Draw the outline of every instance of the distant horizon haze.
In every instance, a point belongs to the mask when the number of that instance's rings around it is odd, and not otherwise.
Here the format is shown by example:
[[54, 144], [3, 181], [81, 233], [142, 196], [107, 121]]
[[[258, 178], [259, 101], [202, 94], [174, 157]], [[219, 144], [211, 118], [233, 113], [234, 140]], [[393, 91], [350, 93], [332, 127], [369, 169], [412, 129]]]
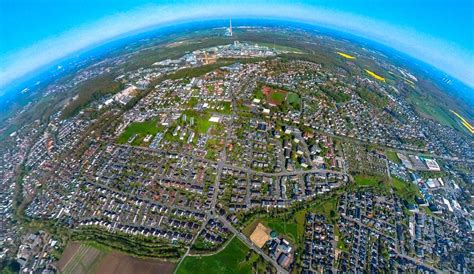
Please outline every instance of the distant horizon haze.
[[13, 81], [17, 81], [23, 77], [52, 63], [93, 45], [113, 40], [125, 34], [139, 31], [143, 29], [189, 21], [245, 17], [298, 21], [352, 34], [385, 45], [429, 64], [474, 88], [474, 66], [473, 1], [456, 1], [457, 6], [447, 1], [379, 1], [371, 0], [339, 1], [301, 1], [291, 4], [286, 1], [271, 3], [267, 1], [244, 1], [238, 4], [229, 4], [222, 1], [187, 1], [177, 4], [167, 1], [156, 2], [138, 1], [82, 1], [80, 5], [73, 1], [58, 2], [45, 0], [40, 0], [29, 3], [30, 9], [23, 9], [28, 1], [22, 0], [17, 1], [3, 0], [0, 4], [0, 38], [4, 42], [0, 42], [0, 90]]

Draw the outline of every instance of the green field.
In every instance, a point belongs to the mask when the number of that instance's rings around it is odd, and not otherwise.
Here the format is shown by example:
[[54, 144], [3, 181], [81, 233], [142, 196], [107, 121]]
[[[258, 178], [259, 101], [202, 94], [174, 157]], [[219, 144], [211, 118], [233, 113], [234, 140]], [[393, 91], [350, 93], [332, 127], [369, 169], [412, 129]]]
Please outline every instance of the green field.
[[455, 118], [449, 113], [449, 111], [441, 107], [438, 102], [434, 101], [431, 97], [421, 95], [416, 92], [412, 92], [408, 94], [408, 100], [415, 108], [418, 113], [424, 116], [435, 120], [444, 125], [448, 126], [467, 132], [466, 129], [459, 125]]
[[205, 112], [198, 112], [194, 110], [187, 110], [182, 113], [186, 114], [188, 122], [191, 117], [195, 118], [194, 119], [194, 129], [196, 129], [198, 133], [205, 134], [212, 125], [213, 123], [209, 121], [211, 115]]
[[232, 114], [232, 107], [231, 102], [222, 102], [218, 105], [223, 108], [217, 112], [228, 115]]
[[300, 96], [297, 94], [293, 92], [289, 92], [287, 96], [287, 102], [296, 109], [299, 109], [300, 107]]
[[275, 102], [278, 105], [280, 105], [285, 101], [286, 97], [286, 93], [282, 91], [278, 90], [276, 91], [272, 91], [269, 96], [271, 100]]
[[396, 178], [392, 178], [392, 186], [395, 193], [398, 196], [405, 200], [413, 203], [416, 196], [420, 197], [421, 195], [417, 186], [411, 183], [407, 182], [405, 182]]
[[211, 256], [187, 256], [180, 265], [176, 273], [185, 274], [190, 273], [197, 274], [201, 273], [205, 274], [220, 273], [252, 273], [252, 264], [254, 260], [245, 259], [250, 250], [241, 240], [236, 237], [234, 237], [231, 241], [225, 248], [225, 249]]
[[398, 157], [396, 152], [392, 151], [385, 151], [385, 154], [388, 159], [393, 162], [399, 164], [401, 164], [401, 161]]
[[331, 219], [336, 215], [337, 210], [337, 206], [338, 198], [335, 196], [325, 200], [319, 201], [318, 201], [312, 206], [310, 211], [314, 213], [323, 215], [327, 218], [326, 219], [330, 221], [335, 221]]
[[386, 193], [393, 189], [395, 195], [407, 201], [412, 202], [414, 201], [415, 196], [421, 196], [418, 187], [413, 184], [406, 182], [396, 178], [391, 178], [390, 182], [387, 177], [386, 179], [381, 177], [362, 175], [357, 175], [354, 177], [357, 187], [371, 187], [376, 190]]
[[298, 234], [297, 223], [292, 220], [287, 221], [280, 218], [276, 218], [266, 217], [259, 220], [263, 223], [263, 224], [271, 229], [276, 231], [280, 234], [283, 234], [293, 242], [296, 243], [298, 239]]
[[149, 134], [154, 135], [159, 132], [161, 128], [157, 124], [159, 119], [151, 119], [143, 122], [134, 122], [129, 125], [122, 134], [118, 137], [117, 142], [121, 144], [127, 143], [130, 137], [137, 133], [137, 136], [131, 145], [140, 145], [145, 137], [145, 136]]

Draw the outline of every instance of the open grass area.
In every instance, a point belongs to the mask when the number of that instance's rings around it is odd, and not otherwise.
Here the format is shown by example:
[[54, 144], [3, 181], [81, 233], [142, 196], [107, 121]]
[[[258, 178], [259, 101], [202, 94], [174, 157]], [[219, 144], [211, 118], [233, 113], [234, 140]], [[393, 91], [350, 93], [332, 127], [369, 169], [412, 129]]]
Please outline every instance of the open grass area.
[[211, 103], [208, 110], [213, 113], [217, 113], [221, 114], [228, 115], [232, 114], [232, 106], [231, 102], [227, 101], [217, 101], [219, 102]]
[[318, 201], [310, 208], [310, 211], [314, 213], [324, 215], [328, 221], [333, 221], [337, 211], [337, 204], [338, 198], [335, 196], [329, 199]]
[[158, 125], [158, 119], [151, 119], [143, 122], [134, 122], [129, 125], [122, 134], [118, 137], [117, 142], [121, 144], [127, 143], [130, 138], [136, 134], [136, 136], [131, 145], [140, 145], [145, 137], [150, 134], [154, 136], [157, 133], [162, 129]]
[[197, 131], [198, 133], [203, 134], [207, 133], [208, 129], [212, 126], [212, 122], [209, 121], [209, 118], [212, 116], [206, 112], [200, 112], [193, 110], [188, 109], [182, 113], [187, 115], [187, 120], [188, 120], [192, 118], [194, 119], [194, 126], [193, 126]]
[[385, 181], [381, 178], [375, 176], [361, 175], [356, 175], [354, 178], [356, 185], [358, 186], [367, 187], [365, 186], [372, 187], [377, 187]]
[[221, 143], [219, 139], [211, 138], [212, 139], [208, 139], [205, 146], [206, 150], [206, 153], [205, 158], [213, 161], [217, 160], [219, 153], [223, 148], [223, 143]]
[[260, 219], [263, 224], [271, 229], [276, 231], [280, 234], [284, 234], [288, 238], [295, 243], [297, 243], [298, 237], [298, 231], [296, 222], [292, 220], [287, 221], [280, 218], [273, 218], [269, 217], [269, 218], [265, 217], [265, 218]]
[[401, 161], [398, 157], [396, 152], [392, 151], [387, 151], [389, 150], [385, 151], [385, 154], [388, 159], [393, 162], [399, 164], [401, 163]]
[[210, 256], [189, 256], [184, 259], [176, 273], [183, 274], [191, 273], [196, 274], [202, 273], [204, 274], [221, 273], [251, 273], [253, 260], [245, 259], [250, 251], [250, 250], [241, 240], [236, 237], [234, 237], [231, 241], [222, 251]]
[[394, 191], [396, 195], [409, 202], [413, 203], [416, 196], [420, 197], [421, 195], [419, 190], [417, 186], [411, 183], [402, 181], [402, 180], [396, 178], [392, 178], [392, 186]]
[[395, 195], [409, 202], [414, 202], [414, 198], [421, 195], [419, 190], [417, 186], [411, 183], [403, 181], [397, 178], [391, 178], [391, 179], [380, 177], [375, 176], [359, 175], [354, 176], [356, 187], [369, 187], [377, 191], [384, 193], [389, 193], [390, 190], [393, 190]]
[[287, 96], [287, 102], [296, 109], [299, 109], [300, 107], [300, 102], [301, 100], [299, 95], [293, 92], [289, 92]]

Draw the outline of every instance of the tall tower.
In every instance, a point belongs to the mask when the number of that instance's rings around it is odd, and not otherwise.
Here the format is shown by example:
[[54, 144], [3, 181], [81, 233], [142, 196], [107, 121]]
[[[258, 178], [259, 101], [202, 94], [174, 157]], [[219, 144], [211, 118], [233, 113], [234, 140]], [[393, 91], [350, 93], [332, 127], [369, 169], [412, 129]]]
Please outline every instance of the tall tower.
[[229, 32], [229, 35], [232, 36], [233, 35], [232, 32], [232, 22], [230, 18]]

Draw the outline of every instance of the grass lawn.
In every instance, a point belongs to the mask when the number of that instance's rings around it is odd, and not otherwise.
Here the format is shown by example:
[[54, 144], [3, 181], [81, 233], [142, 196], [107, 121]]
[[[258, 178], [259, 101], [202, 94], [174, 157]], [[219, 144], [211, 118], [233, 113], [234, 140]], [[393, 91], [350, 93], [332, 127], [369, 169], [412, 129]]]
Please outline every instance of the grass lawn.
[[265, 217], [259, 220], [266, 226], [276, 231], [280, 234], [284, 234], [290, 240], [294, 243], [298, 243], [298, 231], [296, 222], [293, 220], [286, 221], [280, 218], [277, 218]]
[[287, 101], [288, 103], [289, 104], [295, 107], [295, 108], [299, 108], [300, 103], [300, 99], [299, 95], [293, 92], [289, 92], [287, 97]]
[[382, 181], [381, 178], [375, 177], [376, 176], [360, 175], [356, 175], [354, 178], [355, 182], [357, 186], [369, 186], [378, 187], [380, 181]]
[[191, 117], [194, 117], [194, 128], [199, 132], [197, 133], [205, 134], [211, 126], [212, 122], [209, 121], [210, 116], [211, 115], [205, 112], [198, 112], [194, 110], [187, 110], [183, 112], [183, 113], [187, 115], [187, 117], [188, 121]]
[[363, 175], [358, 175], [354, 177], [357, 186], [362, 187], [372, 187], [376, 190], [387, 193], [392, 189], [396, 195], [403, 199], [413, 203], [415, 197], [421, 195], [417, 186], [413, 184], [406, 182], [396, 178], [391, 178], [391, 182], [385, 179], [380, 177]]
[[209, 104], [211, 105], [208, 111], [211, 112], [223, 114], [228, 115], [232, 114], [232, 107], [231, 102], [225, 101], [217, 101], [219, 102]]
[[188, 102], [187, 105], [191, 108], [192, 108], [198, 104], [199, 102], [199, 98], [197, 97], [191, 97]]
[[385, 151], [385, 154], [388, 159], [393, 162], [399, 164], [401, 163], [401, 161], [398, 157], [396, 152], [392, 151]]
[[117, 142], [121, 144], [127, 143], [130, 137], [131, 137], [135, 134], [138, 134], [132, 144], [135, 145], [139, 145], [145, 136], [149, 134], [154, 135], [160, 131], [160, 129], [157, 125], [158, 120], [156, 118], [142, 122], [134, 122], [129, 125], [122, 134], [118, 137]]
[[210, 256], [189, 256], [184, 259], [176, 273], [184, 273], [182, 274], [190, 273], [197, 274], [201, 273], [205, 274], [220, 273], [252, 273], [252, 260], [246, 260], [246, 256], [250, 250], [241, 240], [236, 237], [234, 237], [228, 245], [220, 252]]
[[316, 203], [316, 204], [313, 208], [317, 209], [315, 210], [313, 210], [313, 212], [321, 214], [325, 216], [327, 220], [329, 220], [330, 221], [332, 217], [331, 215], [331, 211], [335, 214], [337, 211], [337, 197], [333, 197], [333, 198], [324, 201], [320, 203]]
[[355, 187], [361, 189], [366, 188], [370, 188], [374, 190], [376, 192], [380, 194], [389, 194], [392, 187], [390, 181], [388, 181], [388, 178], [385, 178], [381, 176], [363, 175], [358, 175], [354, 176], [355, 183]]
[[414, 198], [417, 196], [421, 197], [421, 195], [417, 186], [411, 183], [407, 182], [405, 182], [396, 178], [392, 178], [392, 186], [395, 193], [400, 197], [412, 203], [414, 202]]

